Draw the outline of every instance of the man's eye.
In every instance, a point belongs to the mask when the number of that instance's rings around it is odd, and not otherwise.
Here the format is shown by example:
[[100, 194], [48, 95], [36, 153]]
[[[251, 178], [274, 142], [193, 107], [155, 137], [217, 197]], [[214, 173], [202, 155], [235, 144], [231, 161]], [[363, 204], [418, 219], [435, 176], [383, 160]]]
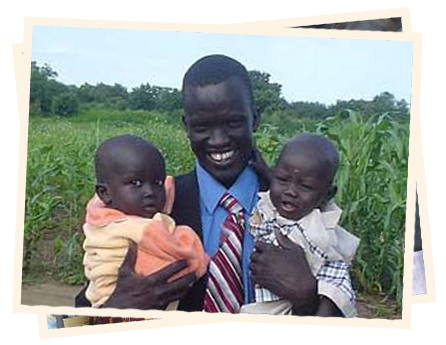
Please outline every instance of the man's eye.
[[142, 184], [141, 180], [135, 179], [133, 181], [132, 179], [130, 183], [132, 183], [130, 184], [136, 187], [140, 187]]
[[243, 121], [239, 120], [235, 120], [237, 121], [230, 121], [228, 124], [229, 128], [235, 129], [241, 127], [243, 125]]

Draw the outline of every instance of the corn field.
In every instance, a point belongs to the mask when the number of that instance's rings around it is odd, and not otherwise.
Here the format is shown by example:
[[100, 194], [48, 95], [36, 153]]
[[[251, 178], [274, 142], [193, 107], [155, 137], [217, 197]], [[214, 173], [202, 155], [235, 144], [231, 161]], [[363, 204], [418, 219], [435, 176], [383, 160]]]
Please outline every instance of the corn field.
[[[83, 238], [81, 228], [83, 221], [85, 205], [94, 192], [93, 159], [96, 148], [104, 139], [121, 134], [133, 134], [141, 136], [154, 143], [162, 152], [166, 161], [168, 173], [175, 175], [188, 171], [193, 167], [194, 158], [184, 131], [179, 122], [156, 112], [136, 111], [115, 111], [95, 110], [70, 119], [30, 117], [29, 130], [26, 192], [23, 279], [49, 274], [65, 283], [79, 283], [83, 281], [82, 255], [81, 245]], [[362, 240], [351, 270], [352, 279], [356, 290], [366, 294], [376, 294], [395, 298], [401, 306], [404, 257], [404, 241], [409, 139], [409, 123], [394, 122], [387, 114], [377, 117], [367, 117], [351, 112], [348, 118], [334, 117], [321, 121], [298, 120], [293, 128], [280, 129], [265, 123], [256, 134], [256, 144], [269, 164], [274, 164], [283, 143], [293, 135], [303, 131], [323, 134], [333, 141], [339, 150], [341, 161], [336, 181], [338, 187], [337, 202], [344, 211], [340, 224]]]

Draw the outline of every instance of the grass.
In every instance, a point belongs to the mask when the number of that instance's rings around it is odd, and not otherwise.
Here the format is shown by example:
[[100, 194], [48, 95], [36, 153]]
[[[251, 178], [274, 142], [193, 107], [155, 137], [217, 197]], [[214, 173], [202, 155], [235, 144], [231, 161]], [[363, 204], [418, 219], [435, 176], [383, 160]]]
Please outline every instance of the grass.
[[[97, 146], [104, 140], [117, 134], [135, 134], [152, 141], [162, 152], [166, 160], [168, 173], [174, 175], [188, 171], [193, 167], [194, 157], [179, 119], [169, 114], [139, 111], [111, 111], [96, 109], [85, 111], [82, 115], [68, 119], [31, 117], [29, 127], [27, 173], [24, 257], [24, 281], [31, 281], [43, 277], [50, 276], [64, 282], [75, 284], [83, 281], [82, 254], [81, 244], [84, 238], [81, 231], [85, 205], [94, 192], [93, 157]], [[358, 292], [369, 295], [373, 294], [394, 299], [400, 309], [402, 298], [402, 282], [404, 258], [404, 240], [408, 158], [409, 124], [393, 122], [387, 115], [367, 119], [352, 112], [347, 120], [336, 117], [322, 121], [299, 120], [281, 128], [264, 123], [255, 136], [257, 145], [270, 165], [276, 160], [282, 144], [293, 134], [304, 131], [316, 132], [328, 136], [340, 150], [341, 162], [337, 178], [338, 192], [337, 201], [344, 210], [341, 224], [362, 240], [351, 271], [353, 282]]]

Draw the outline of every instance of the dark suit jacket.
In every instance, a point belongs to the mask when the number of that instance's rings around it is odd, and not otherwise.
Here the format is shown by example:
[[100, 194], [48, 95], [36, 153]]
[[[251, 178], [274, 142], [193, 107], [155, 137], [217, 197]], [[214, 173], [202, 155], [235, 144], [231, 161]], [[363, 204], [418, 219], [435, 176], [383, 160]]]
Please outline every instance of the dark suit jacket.
[[[179, 176], [175, 178], [175, 199], [171, 215], [172, 217], [178, 225], [186, 225], [192, 228], [197, 234], [202, 242], [203, 239], [202, 234], [202, 228], [200, 210], [200, 202], [197, 177], [195, 169], [193, 171], [187, 174]], [[201, 311], [203, 308], [204, 295], [208, 276], [206, 275], [197, 281], [186, 296], [180, 301], [179, 310], [192, 311]]]
[[[193, 228], [202, 241], [202, 234], [200, 210], [198, 184], [195, 170], [187, 174], [179, 176], [175, 178], [175, 199], [171, 215], [178, 225], [187, 225]], [[186, 296], [180, 301], [179, 310], [188, 311], [201, 311], [203, 306], [204, 294], [207, 281], [207, 274], [197, 281]], [[79, 293], [75, 298], [75, 307], [91, 307], [91, 305], [85, 297], [86, 286]]]

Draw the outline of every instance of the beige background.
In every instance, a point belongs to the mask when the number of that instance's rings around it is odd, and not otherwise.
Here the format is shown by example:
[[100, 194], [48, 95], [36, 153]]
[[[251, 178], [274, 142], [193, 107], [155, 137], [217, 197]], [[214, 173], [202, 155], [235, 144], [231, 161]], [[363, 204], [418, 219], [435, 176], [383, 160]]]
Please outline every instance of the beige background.
[[[382, 8], [371, 8], [367, 11], [251, 11], [247, 12], [219, 11], [195, 11], [179, 12], [175, 11], [97, 12], [72, 11], [68, 12], [44, 11], [17, 11], [17, 43], [13, 44], [14, 64], [17, 92], [17, 187], [16, 224], [14, 248], [13, 312], [17, 315], [17, 339], [166, 339], [278, 339], [307, 339], [312, 338], [325, 339], [366, 339], [368, 330], [415, 330], [416, 308], [430, 308], [436, 297], [434, 265], [431, 230], [432, 226], [432, 145], [430, 140], [422, 140], [432, 136], [432, 9], [428, 7]], [[20, 304], [21, 288], [26, 162], [32, 27], [34, 25], [133, 29], [226, 33], [306, 37], [321, 37], [407, 41], [414, 41], [409, 158], [409, 170], [407, 191], [406, 248], [404, 282], [403, 319], [394, 321], [380, 320], [303, 318], [280, 316], [236, 315], [173, 312], [102, 310], [25, 306]], [[162, 320], [56, 330], [47, 330], [46, 313], [61, 314], [80, 314], [84, 315], [161, 317]], [[292, 26], [395, 17], [402, 16], [403, 33], [326, 30], [287, 29]], [[415, 202], [415, 184], [418, 188], [428, 295], [411, 297]], [[37, 315], [37, 320], [20, 320], [20, 314]], [[20, 43], [20, 25], [23, 25], [23, 41]], [[232, 331], [222, 333], [221, 324]]]

